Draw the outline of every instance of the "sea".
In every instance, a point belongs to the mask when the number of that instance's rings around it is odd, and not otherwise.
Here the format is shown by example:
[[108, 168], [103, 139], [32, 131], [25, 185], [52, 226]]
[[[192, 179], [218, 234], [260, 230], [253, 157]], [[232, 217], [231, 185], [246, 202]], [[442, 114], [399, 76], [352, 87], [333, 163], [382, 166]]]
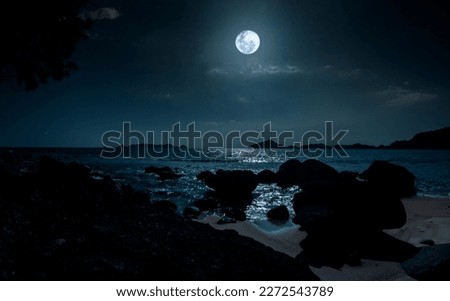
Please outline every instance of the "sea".
[[[93, 170], [107, 175], [111, 175], [118, 184], [130, 184], [134, 189], [147, 192], [153, 201], [162, 200], [170, 200], [176, 204], [181, 215], [184, 208], [191, 205], [195, 200], [202, 198], [209, 189], [204, 184], [195, 178], [199, 172], [208, 170], [214, 172], [220, 169], [229, 170], [235, 170], [239, 169], [250, 170], [256, 173], [268, 169], [276, 172], [281, 164], [287, 160], [286, 153], [281, 150], [268, 154], [261, 152], [255, 154], [243, 149], [236, 149], [225, 157], [192, 159], [174, 156], [135, 158], [137, 157], [107, 159], [100, 156], [101, 149], [48, 149], [32, 150], [33, 155], [49, 155], [54, 158], [67, 162], [73, 161], [87, 165]], [[339, 171], [347, 171], [362, 172], [367, 169], [374, 160], [383, 160], [406, 167], [416, 178], [417, 196], [440, 198], [450, 198], [450, 150], [399, 150], [377, 149], [348, 149], [346, 157], [342, 157], [337, 154], [329, 157], [321, 156], [314, 158], [331, 166]], [[286, 205], [292, 214], [292, 198], [300, 189], [296, 187], [281, 189], [274, 184], [270, 185], [260, 184], [253, 193], [254, 200], [246, 209], [247, 219], [254, 222], [267, 220], [266, 215], [269, 210], [279, 205]], [[156, 175], [144, 173], [147, 166], [170, 167], [183, 175], [180, 179], [160, 181]], [[297, 157], [301, 162], [309, 158], [301, 154]]]

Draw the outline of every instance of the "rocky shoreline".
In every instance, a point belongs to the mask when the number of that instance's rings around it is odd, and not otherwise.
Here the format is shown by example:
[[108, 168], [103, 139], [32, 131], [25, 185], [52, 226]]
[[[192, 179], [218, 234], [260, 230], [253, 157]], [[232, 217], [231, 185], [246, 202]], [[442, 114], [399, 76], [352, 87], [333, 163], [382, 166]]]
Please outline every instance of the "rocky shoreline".
[[[178, 207], [168, 200], [152, 202], [146, 193], [137, 191], [128, 185], [120, 185], [109, 176], [93, 171], [88, 167], [74, 162], [66, 164], [44, 156], [38, 160], [28, 159], [27, 164], [19, 154], [7, 154], [0, 157], [0, 180], [4, 187], [0, 191], [0, 279], [7, 280], [319, 280], [309, 267], [341, 269], [345, 266], [361, 266], [364, 260], [375, 260], [401, 263], [413, 278], [427, 280], [446, 280], [449, 276], [446, 269], [450, 262], [446, 245], [419, 247], [394, 237], [384, 230], [398, 229], [405, 225], [407, 217], [401, 198], [414, 195], [414, 176], [403, 167], [377, 160], [364, 173], [338, 172], [324, 163], [314, 160], [290, 160], [282, 164], [277, 172], [267, 170], [257, 174], [244, 170], [220, 170], [215, 173], [204, 171], [196, 177], [212, 190], [184, 210], [183, 216], [176, 213]], [[293, 221], [300, 226], [300, 253], [295, 256], [280, 253], [232, 230], [218, 231], [216, 225], [199, 223], [196, 219], [202, 211], [219, 213], [222, 217], [214, 223], [221, 225], [245, 220], [245, 206], [252, 202], [252, 191], [260, 184], [276, 184], [284, 189], [296, 185], [302, 189], [292, 200], [295, 213]], [[145, 172], [156, 173], [161, 181], [178, 179], [178, 170], [148, 167]], [[269, 211], [268, 219], [274, 222], [283, 222], [291, 218], [286, 207], [282, 206]], [[433, 256], [432, 268], [423, 267], [423, 257]]]
[[3, 187], [0, 192], [0, 279], [5, 280], [318, 280], [305, 263], [275, 251], [249, 238], [240, 236], [234, 231], [218, 231], [209, 226], [195, 222], [177, 215], [168, 203], [151, 203], [147, 195], [134, 191], [129, 187], [120, 187], [108, 176], [94, 175], [88, 167], [75, 163], [65, 164], [44, 156], [34, 169], [23, 173], [16, 173], [20, 158], [2, 161], [0, 180]]

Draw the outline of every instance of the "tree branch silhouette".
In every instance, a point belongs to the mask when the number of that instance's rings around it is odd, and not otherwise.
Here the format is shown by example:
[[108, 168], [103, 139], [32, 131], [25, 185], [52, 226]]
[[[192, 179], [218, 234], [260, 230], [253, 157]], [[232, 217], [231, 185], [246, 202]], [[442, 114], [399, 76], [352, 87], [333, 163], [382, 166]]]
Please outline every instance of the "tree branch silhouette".
[[61, 80], [69, 76], [72, 71], [77, 69], [76, 63], [72, 61], [71, 57], [79, 41], [87, 38], [87, 31], [91, 25], [91, 21], [81, 17], [80, 12], [89, 0], [8, 0], [0, 5], [0, 37], [2, 41], [0, 49], [0, 82], [10, 81], [13, 85], [17, 85], [27, 91], [36, 89], [42, 84], [47, 83], [48, 79]]

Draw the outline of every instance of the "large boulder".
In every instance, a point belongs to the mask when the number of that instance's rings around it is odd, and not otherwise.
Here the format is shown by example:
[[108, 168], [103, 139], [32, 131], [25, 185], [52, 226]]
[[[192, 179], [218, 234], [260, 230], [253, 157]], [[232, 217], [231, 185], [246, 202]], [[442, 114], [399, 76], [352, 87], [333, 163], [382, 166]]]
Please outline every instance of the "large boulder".
[[334, 168], [324, 163], [314, 159], [310, 159], [303, 162], [301, 167], [298, 180], [298, 184], [302, 189], [306, 186], [315, 183], [331, 182], [339, 180], [340, 175]]
[[258, 178], [252, 171], [242, 170], [218, 170], [215, 175], [207, 174], [202, 174], [207, 176], [202, 178], [207, 186], [214, 190], [216, 196], [220, 203], [226, 206], [245, 205], [249, 204], [252, 200], [252, 193], [258, 184]]
[[276, 173], [276, 182], [279, 187], [283, 188], [287, 188], [298, 184], [298, 178], [299, 180], [302, 164], [299, 160], [295, 159], [291, 159], [281, 164], [277, 172]]
[[437, 245], [421, 248], [417, 255], [402, 263], [401, 267], [405, 270], [408, 275], [418, 280], [441, 281], [450, 281], [450, 244], [440, 244], [442, 245]]
[[304, 161], [303, 163], [296, 159], [291, 159], [282, 164], [276, 174], [277, 185], [283, 188], [286, 188], [297, 184], [302, 189], [307, 186], [316, 183], [335, 181], [339, 181], [340, 177], [339, 173], [332, 167], [324, 163], [317, 160], [311, 159]]
[[335, 216], [338, 222], [353, 227], [377, 230], [400, 228], [406, 223], [406, 212], [401, 200], [397, 197], [375, 189], [367, 183], [359, 181], [352, 182], [327, 182], [310, 184], [302, 191], [294, 195], [293, 204], [293, 208], [296, 214], [295, 220], [300, 224], [308, 222], [313, 219], [317, 212], [322, 212], [318, 217], [323, 218], [324, 212], [327, 212], [326, 216], [330, 217]]
[[[317, 266], [326, 265], [334, 267], [341, 267], [344, 263], [353, 264], [358, 263], [361, 258], [371, 257], [395, 261], [402, 261], [410, 257], [416, 251], [415, 247], [390, 239], [383, 235], [382, 229], [400, 228], [406, 221], [406, 212], [399, 198], [373, 189], [367, 182], [347, 180], [337, 181], [310, 182], [302, 191], [294, 195], [293, 202], [293, 208], [296, 214], [293, 222], [299, 224], [308, 235], [301, 243], [304, 252], [303, 256], [313, 264]], [[379, 244], [382, 248], [376, 248]]]
[[258, 182], [262, 184], [270, 184], [275, 183], [277, 182], [277, 178], [275, 172], [265, 169], [267, 170], [263, 170], [257, 174]]
[[288, 208], [284, 205], [282, 205], [277, 207], [276, 207], [269, 210], [267, 214], [268, 219], [273, 220], [281, 221], [285, 221], [289, 219], [290, 215], [289, 214]]
[[408, 197], [416, 195], [415, 184], [415, 176], [404, 167], [384, 161], [377, 160], [372, 163], [367, 170], [360, 174], [359, 178], [366, 180], [377, 189], [384, 191], [399, 197]]
[[183, 211], [183, 216], [187, 218], [196, 218], [200, 215], [201, 211], [197, 207], [193, 206], [187, 206]]

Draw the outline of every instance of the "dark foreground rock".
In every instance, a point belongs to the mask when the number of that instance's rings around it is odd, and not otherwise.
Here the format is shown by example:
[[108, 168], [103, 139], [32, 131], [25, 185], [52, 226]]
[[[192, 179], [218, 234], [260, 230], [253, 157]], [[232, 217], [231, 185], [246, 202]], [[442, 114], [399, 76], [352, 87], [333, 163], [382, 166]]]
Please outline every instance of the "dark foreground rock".
[[330, 166], [317, 160], [311, 159], [301, 162], [296, 159], [291, 159], [280, 165], [279, 169], [276, 174], [276, 181], [278, 186], [285, 188], [296, 185], [303, 189], [308, 185], [330, 181], [336, 181], [340, 176], [336, 170]]
[[187, 206], [183, 211], [183, 216], [189, 218], [197, 218], [201, 213], [200, 209], [194, 206]]
[[289, 219], [290, 218], [288, 210], [286, 206], [285, 205], [281, 205], [281, 206], [276, 207], [269, 210], [267, 214], [268, 219], [272, 220], [285, 221]]
[[409, 171], [405, 167], [390, 163], [386, 161], [381, 161], [377, 160], [372, 163], [367, 170], [364, 171], [359, 177], [367, 181], [378, 189], [399, 197], [408, 197], [416, 195], [415, 186], [415, 176]]
[[0, 279], [7, 280], [196, 280], [318, 280], [305, 263], [299, 262], [288, 256], [274, 251], [249, 238], [239, 236], [235, 231], [217, 231], [209, 226], [186, 220], [172, 211], [169, 204], [152, 206], [150, 202], [130, 201], [131, 191], [123, 192], [108, 176], [98, 180], [91, 177], [89, 170], [75, 163], [71, 166], [47, 158], [41, 161], [39, 170], [22, 175], [14, 175], [4, 172], [0, 173], [0, 180], [5, 184], [0, 191]]
[[219, 170], [214, 174], [208, 171], [200, 173], [197, 177], [197, 179], [202, 180], [209, 188], [213, 189], [215, 193], [214, 195], [223, 206], [244, 206], [250, 204], [253, 198], [252, 193], [258, 184], [258, 178], [252, 171], [242, 170]]
[[291, 159], [281, 164], [277, 172], [276, 173], [276, 181], [277, 185], [283, 188], [287, 188], [291, 186], [298, 185], [299, 180], [300, 176], [300, 172], [302, 165], [302, 164], [299, 160], [295, 159]]
[[264, 184], [269, 184], [276, 183], [277, 180], [275, 172], [274, 172], [270, 170], [263, 170], [257, 174], [257, 178], [259, 183]]
[[359, 181], [351, 174], [335, 174], [334, 171], [318, 164], [313, 164], [320, 169], [316, 176], [309, 176], [310, 181], [302, 183], [302, 191], [294, 195], [293, 208], [296, 214], [294, 222], [300, 224], [303, 230], [307, 232], [307, 237], [300, 243], [304, 251], [302, 255], [312, 266], [328, 266], [339, 268], [345, 263], [353, 265], [360, 263], [362, 258], [378, 260], [401, 262], [410, 258], [418, 252], [418, 248], [408, 243], [400, 241], [384, 233], [384, 229], [401, 228], [406, 222], [406, 211], [399, 197], [382, 189], [370, 182]]
[[401, 267], [403, 268], [408, 275], [418, 280], [439, 281], [450, 281], [450, 244], [442, 244], [440, 245], [435, 245], [421, 248], [418, 254], [412, 258], [402, 263]]

